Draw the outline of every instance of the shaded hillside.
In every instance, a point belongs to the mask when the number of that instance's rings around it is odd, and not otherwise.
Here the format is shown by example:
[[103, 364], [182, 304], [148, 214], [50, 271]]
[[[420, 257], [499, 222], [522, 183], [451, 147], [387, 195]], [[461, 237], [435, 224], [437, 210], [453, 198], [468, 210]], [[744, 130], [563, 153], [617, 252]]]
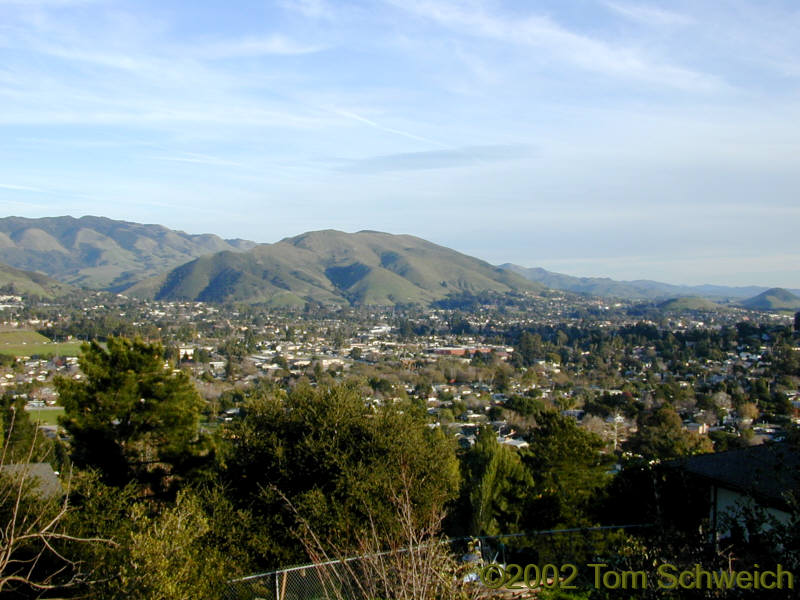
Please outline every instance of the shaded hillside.
[[253, 247], [255, 243], [242, 240], [225, 240], [212, 234], [192, 235], [157, 225], [147, 225], [90, 216], [78, 218], [66, 216], [35, 219], [8, 217], [0, 219], [0, 260], [18, 269], [41, 272], [61, 281], [92, 288], [118, 291], [148, 277], [164, 272], [199, 256], [226, 250], [245, 250]]
[[0, 263], [0, 293], [23, 294], [36, 295], [45, 298], [51, 298], [68, 293], [74, 289], [70, 286], [41, 274], [17, 269]]
[[386, 305], [411, 302], [424, 304], [447, 297], [450, 293], [491, 291], [504, 292], [519, 290], [535, 291], [543, 288], [517, 275], [474, 258], [412, 236], [366, 231], [351, 234], [330, 230], [307, 233], [272, 244], [260, 245], [245, 253], [224, 252], [200, 258], [173, 270], [160, 280], [150, 280], [132, 288], [129, 293], [152, 294], [159, 299], [190, 299], [204, 301], [221, 301], [268, 302], [274, 305], [302, 304], [309, 300], [331, 303], [373, 304]]
[[782, 288], [772, 288], [752, 298], [750, 298], [740, 303], [743, 307], [754, 310], [796, 310], [800, 309], [800, 297], [797, 296]]
[[748, 286], [736, 287], [705, 284], [696, 286], [675, 285], [649, 280], [619, 281], [603, 277], [577, 277], [548, 271], [541, 268], [529, 268], [507, 263], [500, 267], [516, 273], [530, 280], [554, 289], [597, 296], [619, 298], [631, 300], [664, 300], [678, 297], [695, 296], [720, 300], [727, 299], [746, 299], [767, 289], [757, 286]]

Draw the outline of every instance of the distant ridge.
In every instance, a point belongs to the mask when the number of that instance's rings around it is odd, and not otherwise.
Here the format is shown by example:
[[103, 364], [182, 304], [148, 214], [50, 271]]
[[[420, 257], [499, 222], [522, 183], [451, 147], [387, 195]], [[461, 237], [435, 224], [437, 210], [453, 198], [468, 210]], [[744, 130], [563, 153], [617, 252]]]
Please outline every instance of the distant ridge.
[[591, 277], [577, 277], [548, 271], [541, 268], [528, 268], [506, 262], [500, 267], [519, 274], [528, 279], [542, 284], [554, 289], [598, 296], [631, 300], [667, 300], [678, 297], [696, 296], [716, 300], [744, 300], [765, 291], [767, 287], [751, 286], [734, 287], [713, 285], [685, 286], [663, 283], [649, 280], [617, 281], [609, 278]]
[[18, 217], [0, 218], [0, 260], [18, 269], [41, 272], [61, 281], [91, 288], [118, 291], [148, 277], [161, 273], [200, 256], [225, 250], [240, 251], [253, 247], [256, 243], [243, 240], [225, 240], [212, 234], [192, 235], [169, 229], [160, 225], [148, 225], [91, 216], [78, 218], [64, 216], [34, 219]]
[[202, 257], [174, 269], [167, 274], [132, 287], [127, 293], [171, 300], [266, 302], [275, 306], [302, 305], [309, 300], [335, 304], [388, 305], [400, 303], [428, 304], [454, 293], [477, 292], [541, 291], [543, 286], [528, 281], [518, 275], [477, 259], [410, 235], [396, 235], [372, 231], [349, 233], [333, 230], [309, 232], [271, 244], [262, 244], [242, 253], [224, 252]]
[[[467, 292], [552, 289], [601, 297], [661, 302], [676, 298], [695, 297], [762, 310], [796, 310], [799, 291], [755, 286], [733, 287], [712, 285], [682, 286], [648, 280], [618, 281], [601, 277], [578, 277], [507, 263], [499, 267], [412, 236], [398, 236], [367, 229], [351, 234], [333, 230], [316, 231], [262, 245], [243, 239], [224, 239], [212, 234], [193, 235], [152, 224], [142, 224], [93, 216], [75, 217], [64, 216], [34, 219], [19, 217], [0, 218], [0, 260], [13, 268], [33, 274], [44, 274], [63, 283], [115, 292], [127, 291], [145, 297], [214, 299], [229, 299], [297, 306], [311, 300], [360, 304], [429, 303], [454, 293]], [[30, 276], [5, 274], [7, 282], [28, 280], [29, 290], [38, 285]], [[57, 290], [51, 283], [39, 288], [39, 293]], [[701, 305], [696, 300], [680, 306]]]
[[743, 307], [754, 310], [796, 310], [800, 309], [800, 297], [783, 288], [772, 288], [752, 298], [745, 300], [740, 303]]

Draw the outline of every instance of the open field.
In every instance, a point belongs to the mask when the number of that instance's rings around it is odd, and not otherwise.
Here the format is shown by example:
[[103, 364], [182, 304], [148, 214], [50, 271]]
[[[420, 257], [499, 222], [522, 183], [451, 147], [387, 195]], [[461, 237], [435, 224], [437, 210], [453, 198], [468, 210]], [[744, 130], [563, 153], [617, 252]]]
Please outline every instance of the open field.
[[0, 343], [0, 354], [19, 356], [52, 356], [56, 355], [61, 356], [78, 356], [80, 352], [80, 343], [76, 342], [67, 342], [63, 343], [24, 344], [18, 345], [8, 345]]
[[9, 345], [36, 344], [51, 342], [48, 338], [32, 330], [6, 329], [0, 331], [0, 346]]
[[29, 418], [32, 423], [37, 423], [43, 425], [58, 425], [58, 417], [64, 414], [64, 407], [47, 407], [43, 408], [26, 409]]
[[17, 329], [0, 331], [0, 354], [19, 356], [32, 356], [36, 355], [43, 356], [57, 355], [64, 356], [77, 356], [80, 351], [80, 342], [70, 342], [56, 343], [52, 342], [46, 337], [34, 331]]

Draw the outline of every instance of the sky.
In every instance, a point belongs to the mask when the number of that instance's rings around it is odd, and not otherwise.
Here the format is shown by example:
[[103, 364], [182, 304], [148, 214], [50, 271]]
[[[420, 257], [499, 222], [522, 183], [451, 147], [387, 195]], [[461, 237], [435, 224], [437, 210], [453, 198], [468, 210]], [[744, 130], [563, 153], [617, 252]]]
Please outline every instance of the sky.
[[800, 287], [800, 5], [796, 1], [676, 0], [671, 2], [615, 0], [526, 1], [375, 0], [179, 1], [161, 0], [0, 0], [0, 216], [96, 215], [267, 243], [316, 229], [373, 230], [412, 234], [497, 264], [508, 262], [576, 275], [684, 283]]

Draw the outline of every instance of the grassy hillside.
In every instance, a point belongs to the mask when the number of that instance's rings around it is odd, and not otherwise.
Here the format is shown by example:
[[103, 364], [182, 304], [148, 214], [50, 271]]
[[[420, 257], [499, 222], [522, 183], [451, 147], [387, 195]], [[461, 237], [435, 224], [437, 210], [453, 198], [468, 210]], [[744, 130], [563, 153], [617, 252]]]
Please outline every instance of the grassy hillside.
[[330, 230], [307, 233], [272, 244], [260, 245], [245, 253], [224, 252], [200, 258], [174, 269], [160, 282], [153, 281], [131, 288], [130, 293], [146, 293], [157, 285], [156, 299], [188, 299], [206, 301], [235, 301], [295, 304], [311, 300], [327, 303], [377, 304], [382, 305], [413, 302], [425, 304], [458, 292], [541, 290], [543, 286], [529, 282], [517, 275], [476, 259], [412, 236], [366, 231], [351, 234]]
[[0, 263], [0, 289], [2, 293], [23, 294], [35, 295], [46, 298], [50, 298], [67, 293], [73, 289], [68, 285], [60, 282], [39, 273], [28, 272], [14, 268]]
[[146, 225], [97, 217], [86, 216], [81, 218], [59, 217], [35, 219], [9, 217], [0, 219], [0, 261], [19, 269], [41, 272], [61, 281], [91, 288], [118, 291], [146, 278], [162, 273], [199, 256], [224, 251], [241, 251], [253, 247], [255, 243], [242, 240], [224, 240], [212, 234], [191, 235], [158, 225]]
[[750, 299], [741, 302], [741, 306], [754, 310], [800, 310], [800, 298], [787, 290], [780, 288], [772, 288]]
[[657, 306], [661, 309], [668, 312], [703, 311], [724, 310], [723, 306], [705, 298], [693, 296], [688, 297], [674, 298], [661, 303]]

